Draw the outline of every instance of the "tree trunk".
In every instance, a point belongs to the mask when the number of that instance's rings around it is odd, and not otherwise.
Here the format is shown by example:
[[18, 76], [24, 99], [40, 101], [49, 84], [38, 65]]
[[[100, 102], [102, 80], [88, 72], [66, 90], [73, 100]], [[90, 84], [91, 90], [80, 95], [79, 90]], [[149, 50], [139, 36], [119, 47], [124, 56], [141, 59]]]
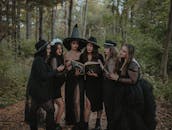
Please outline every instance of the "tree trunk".
[[73, 0], [70, 0], [69, 8], [69, 12], [68, 25], [68, 36], [70, 36], [71, 32], [71, 28], [72, 16], [72, 12], [73, 4]]
[[131, 6], [131, 15], [130, 22], [132, 28], [133, 26], [133, 19], [134, 15], [133, 10], [134, 6]]
[[116, 18], [116, 29], [117, 29], [116, 31], [119, 35], [120, 31], [120, 15], [119, 11], [120, 5], [120, 0], [117, 0], [117, 4], [116, 15], [117, 13]]
[[[9, 20], [10, 9], [9, 9], [9, 1], [7, 1], [7, 3], [6, 3], [6, 19], [7, 19], [7, 25], [9, 26], [10, 23], [10, 20]], [[10, 34], [10, 32], [8, 31], [8, 34]], [[10, 30], [8, 29], [8, 30]]]
[[0, 4], [0, 22], [2, 22], [2, 12], [3, 4]]
[[[115, 37], [116, 35], [116, 30], [117, 32], [116, 26], [117, 20], [116, 19], [115, 10], [117, 12], [115, 9], [115, 4], [114, 6], [115, 2], [116, 1], [113, 1], [112, 10], [111, 8], [113, 18], [113, 22], [112, 27], [109, 27], [112, 29], [112, 33]], [[105, 32], [106, 32], [106, 31], [105, 30]]]
[[84, 14], [84, 18], [83, 23], [84, 21], [83, 28], [84, 26], [83, 31], [83, 36], [85, 39], [86, 35], [86, 28], [87, 20], [87, 16], [88, 4], [88, 0], [86, 0], [85, 3]]
[[32, 19], [31, 18], [31, 11], [30, 6], [28, 0], [27, 0], [26, 5], [26, 39], [30, 39], [31, 37], [31, 23]]
[[164, 51], [163, 52], [161, 63], [161, 71], [160, 73], [162, 77], [163, 82], [168, 82], [168, 76], [167, 72], [168, 62], [169, 45], [171, 44], [172, 34], [172, 0], [171, 1], [170, 5], [170, 9], [168, 23], [167, 36], [166, 34], [167, 38], [166, 41], [163, 46]]
[[68, 36], [68, 29], [67, 25], [68, 25], [67, 15], [68, 15], [67, 2], [65, 2], [64, 9], [64, 35], [65, 37]]
[[17, 38], [16, 36], [17, 36], [16, 26], [17, 26], [16, 12], [16, 0], [12, 0], [12, 40], [14, 44], [13, 45], [15, 54], [14, 55], [16, 61], [17, 55], [17, 40], [16, 42]]
[[35, 40], [37, 43], [38, 39], [38, 30], [39, 22], [38, 24], [39, 20], [38, 19], [39, 15], [38, 8], [36, 6], [35, 13]]
[[54, 39], [55, 31], [55, 11], [56, 11], [54, 7], [52, 7], [52, 11], [51, 20], [51, 39]]
[[12, 0], [12, 40], [16, 40], [16, 0]]
[[17, 6], [17, 15], [16, 20], [17, 18], [17, 30], [16, 28], [17, 32], [16, 36], [17, 35], [16, 37], [19, 42], [21, 37], [20, 34], [20, 13], [21, 9], [20, 8], [21, 4], [20, 1], [18, 1]]
[[41, 5], [39, 8], [39, 39], [40, 41], [43, 37], [43, 7]]

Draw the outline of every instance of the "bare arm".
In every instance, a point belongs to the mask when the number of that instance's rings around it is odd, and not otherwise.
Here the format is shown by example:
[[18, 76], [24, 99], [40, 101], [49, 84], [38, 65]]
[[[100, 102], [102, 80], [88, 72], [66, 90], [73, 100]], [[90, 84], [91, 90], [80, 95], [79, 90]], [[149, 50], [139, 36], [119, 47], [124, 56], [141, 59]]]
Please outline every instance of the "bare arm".
[[53, 58], [51, 61], [51, 65], [54, 71], [55, 70], [57, 69], [57, 63], [56, 58]]

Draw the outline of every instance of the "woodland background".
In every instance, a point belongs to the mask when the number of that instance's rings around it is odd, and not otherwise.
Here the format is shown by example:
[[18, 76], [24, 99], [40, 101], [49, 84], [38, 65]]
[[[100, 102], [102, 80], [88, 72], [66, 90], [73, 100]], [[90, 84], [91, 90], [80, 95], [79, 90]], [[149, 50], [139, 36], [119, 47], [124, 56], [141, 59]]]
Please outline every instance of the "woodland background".
[[100, 51], [103, 53], [103, 43], [107, 38], [116, 41], [120, 49], [121, 44], [125, 42], [135, 45], [136, 49], [136, 58], [141, 65], [142, 72], [142, 76], [147, 79], [153, 84], [155, 96], [157, 100], [166, 104], [172, 104], [172, 46], [171, 42], [172, 38], [172, 0], [96, 0], [0, 0], [0, 108], [3, 108], [9, 105], [17, 103], [19, 101], [24, 100], [26, 86], [32, 63], [35, 50], [34, 45], [40, 38], [49, 41], [57, 37], [63, 39], [71, 35], [71, 30], [76, 23], [78, 23], [81, 38], [87, 38], [94, 35], [97, 39], [101, 47]]

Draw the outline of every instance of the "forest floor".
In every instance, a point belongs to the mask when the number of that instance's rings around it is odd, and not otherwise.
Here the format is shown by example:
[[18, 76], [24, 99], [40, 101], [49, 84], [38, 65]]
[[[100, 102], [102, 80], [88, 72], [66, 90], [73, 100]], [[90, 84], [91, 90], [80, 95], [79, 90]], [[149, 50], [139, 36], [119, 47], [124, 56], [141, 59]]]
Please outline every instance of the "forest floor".
[[[10, 106], [0, 109], [0, 130], [29, 130], [29, 128], [27, 124], [23, 121], [24, 119], [24, 101], [19, 101], [19, 102]], [[156, 130], [172, 130], [172, 104], [170, 104], [163, 102], [158, 101], [157, 104], [157, 122], [158, 122]], [[90, 128], [94, 128], [95, 120], [96, 113], [92, 113], [91, 115], [90, 124]], [[106, 118], [105, 113], [103, 113], [102, 124], [103, 129], [105, 129], [106, 125]], [[69, 130], [72, 128], [68, 127], [65, 127], [64, 124], [64, 119], [63, 117], [62, 124], [64, 129], [62, 130]], [[39, 128], [39, 130], [44, 130], [43, 128]]]

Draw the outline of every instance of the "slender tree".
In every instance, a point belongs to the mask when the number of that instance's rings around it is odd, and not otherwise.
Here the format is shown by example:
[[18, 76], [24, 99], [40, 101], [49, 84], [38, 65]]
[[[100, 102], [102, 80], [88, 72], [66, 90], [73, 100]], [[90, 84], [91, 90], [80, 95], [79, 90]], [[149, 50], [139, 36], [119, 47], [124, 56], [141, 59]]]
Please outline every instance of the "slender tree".
[[31, 8], [29, 0], [27, 0], [26, 3], [26, 39], [30, 39], [31, 37], [31, 27], [32, 29], [31, 24], [31, 20], [32, 22], [31, 15], [32, 17], [31, 12]]
[[165, 36], [167, 37], [165, 43], [163, 45], [163, 53], [161, 63], [161, 69], [160, 73], [164, 82], [167, 82], [168, 80], [168, 76], [167, 69], [168, 61], [169, 47], [170, 43], [171, 45], [172, 35], [172, 0], [170, 2], [170, 9], [168, 23], [167, 35]]
[[4, 4], [1, 2], [0, 5], [0, 22], [2, 22], [2, 17], [3, 13], [2, 15], [2, 9]]
[[73, 4], [73, 0], [70, 0], [69, 8], [69, 12], [68, 23], [68, 37], [71, 33], [71, 28], [72, 16], [72, 12]]
[[56, 14], [56, 10], [53, 6], [52, 8], [51, 12], [52, 10], [51, 19], [51, 39], [53, 39], [55, 35], [55, 26], [56, 16], [55, 18]]
[[35, 41], [39, 40], [38, 39], [38, 34], [39, 20], [38, 19], [39, 15], [38, 8], [36, 6], [35, 11]]
[[16, 22], [17, 23], [16, 30], [16, 35], [17, 41], [20, 41], [21, 36], [20, 35], [20, 21], [21, 7], [21, 2], [18, 0], [17, 3], [17, 9]]
[[12, 39], [15, 40], [16, 40], [16, 0], [12, 0]]
[[68, 25], [67, 27], [68, 23], [67, 16], [68, 16], [67, 3], [66, 1], [64, 4], [64, 27], [65, 25], [64, 32], [64, 36], [67, 36], [68, 34]]
[[83, 37], [86, 37], [86, 28], [87, 20], [87, 16], [88, 4], [88, 0], [85, 0], [84, 14], [83, 24], [84, 22], [83, 27], [84, 27], [83, 30]]
[[39, 10], [39, 39], [42, 39], [43, 37], [43, 7], [44, 6], [40, 5]]

